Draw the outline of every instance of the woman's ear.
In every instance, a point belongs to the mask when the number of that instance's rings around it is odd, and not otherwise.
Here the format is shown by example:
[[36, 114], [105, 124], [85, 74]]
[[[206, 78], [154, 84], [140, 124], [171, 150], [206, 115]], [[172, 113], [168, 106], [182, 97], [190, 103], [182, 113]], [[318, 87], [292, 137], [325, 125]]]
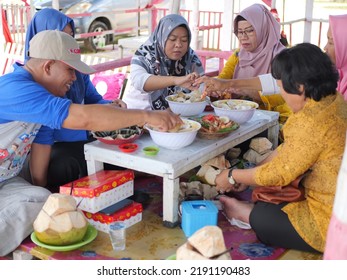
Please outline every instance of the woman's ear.
[[299, 90], [301, 94], [304, 94], [305, 92], [305, 88], [303, 84], [300, 84], [299, 86]]

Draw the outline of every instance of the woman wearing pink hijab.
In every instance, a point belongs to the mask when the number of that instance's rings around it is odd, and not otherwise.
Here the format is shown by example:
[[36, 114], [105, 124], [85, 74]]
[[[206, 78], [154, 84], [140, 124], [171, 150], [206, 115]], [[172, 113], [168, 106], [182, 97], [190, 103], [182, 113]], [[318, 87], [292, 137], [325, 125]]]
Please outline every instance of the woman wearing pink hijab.
[[[270, 73], [270, 64], [275, 55], [282, 51], [285, 47], [280, 41], [281, 37], [280, 32], [280, 24], [265, 6], [260, 4], [253, 4], [240, 12], [234, 20], [234, 32], [238, 39], [240, 45], [239, 49], [235, 50], [232, 55], [228, 60], [218, 78], [223, 79], [246, 79], [259, 76], [260, 75]], [[244, 89], [242, 90], [235, 90], [233, 96], [225, 95], [222, 94], [222, 99], [234, 97], [241, 95], [250, 97], [255, 101], [261, 101], [261, 98], [257, 90]]]
[[[342, 163], [338, 177], [337, 186], [333, 209], [333, 213], [331, 218], [327, 235], [327, 240], [324, 255], [324, 259], [329, 260], [347, 260], [347, 242], [346, 238], [347, 232], [347, 215], [346, 211], [347, 195], [345, 183], [347, 179], [347, 146], [346, 144]], [[324, 49], [336, 67], [339, 73], [339, 80], [337, 90], [343, 95], [345, 100], [347, 100], [347, 39], [345, 35], [345, 29], [347, 25], [347, 14], [344, 15], [329, 16], [329, 27], [327, 35], [328, 41]]]
[[240, 49], [236, 50], [229, 59], [219, 77], [223, 79], [249, 78], [270, 72], [270, 63], [274, 56], [285, 48], [280, 41], [280, 25], [264, 5], [258, 4], [253, 4], [239, 13], [234, 20], [234, 33], [238, 38], [240, 45]]
[[329, 28], [327, 33], [328, 41], [324, 49], [332, 61], [335, 65], [339, 73], [340, 78], [337, 89], [344, 97], [345, 100], [347, 100], [347, 37], [344, 35], [347, 24], [347, 14], [339, 15], [329, 16]]

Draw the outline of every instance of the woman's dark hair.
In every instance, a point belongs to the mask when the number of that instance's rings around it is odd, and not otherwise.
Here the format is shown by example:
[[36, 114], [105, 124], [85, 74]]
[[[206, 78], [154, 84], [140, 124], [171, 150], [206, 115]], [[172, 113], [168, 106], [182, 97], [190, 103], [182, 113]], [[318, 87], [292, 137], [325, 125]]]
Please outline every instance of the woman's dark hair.
[[[336, 94], [337, 83], [339, 78], [338, 72], [329, 57], [318, 47], [309, 43], [303, 43], [284, 50], [275, 56], [271, 65], [271, 72], [274, 79], [282, 81], [283, 88], [287, 93], [300, 95], [304, 92], [305, 96], [314, 100], [318, 101], [327, 96]], [[300, 92], [300, 85], [303, 85], [304, 90]]]

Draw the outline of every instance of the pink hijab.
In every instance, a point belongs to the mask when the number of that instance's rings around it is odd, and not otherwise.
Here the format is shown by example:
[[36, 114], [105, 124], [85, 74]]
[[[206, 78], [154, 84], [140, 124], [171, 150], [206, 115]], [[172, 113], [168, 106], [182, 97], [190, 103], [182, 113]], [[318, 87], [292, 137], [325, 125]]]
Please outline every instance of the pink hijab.
[[[239, 62], [236, 67], [233, 78], [246, 78], [255, 77], [261, 74], [265, 74], [270, 72], [270, 65], [273, 57], [285, 48], [280, 41], [280, 25], [275, 18], [265, 6], [260, 4], [253, 4], [239, 13], [239, 14], [252, 25], [256, 32], [258, 47], [252, 52], [248, 52], [241, 48], [239, 54]], [[234, 21], [234, 32], [237, 31], [237, 16]]]
[[338, 85], [337, 90], [343, 95], [345, 100], [347, 100], [347, 36], [346, 32], [347, 20], [347, 14], [343, 15], [339, 15], [329, 16], [329, 23], [331, 28], [334, 45], [336, 61], [336, 67], [338, 71], [340, 76]]

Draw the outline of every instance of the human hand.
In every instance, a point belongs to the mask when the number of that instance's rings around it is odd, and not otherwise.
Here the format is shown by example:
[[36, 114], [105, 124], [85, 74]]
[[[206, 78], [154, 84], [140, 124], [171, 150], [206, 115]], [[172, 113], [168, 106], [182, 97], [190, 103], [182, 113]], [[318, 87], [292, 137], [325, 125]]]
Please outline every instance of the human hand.
[[233, 187], [233, 185], [229, 183], [228, 178], [229, 169], [225, 169], [218, 175], [216, 177], [215, 181], [216, 185], [216, 189], [219, 193], [223, 193], [231, 191]]
[[202, 77], [198, 77], [196, 80], [195, 78], [194, 85], [199, 85], [199, 86], [204, 83], [205, 83], [205, 84], [209, 82], [210, 78], [211, 80], [212, 78], [208, 76], [200, 76]]
[[127, 108], [127, 104], [120, 99], [116, 99], [114, 100], [109, 104], [112, 106], [113, 106], [126, 109]]
[[174, 113], [169, 109], [165, 110], [162, 110], [148, 111], [148, 115], [145, 121], [145, 123], [161, 131], [167, 131], [172, 129], [179, 125], [182, 125], [183, 123], [182, 119], [178, 115]]
[[204, 97], [203, 98], [207, 96], [214, 97], [218, 99], [222, 98], [223, 99], [230, 99], [232, 96], [233, 90], [232, 86], [233, 84], [232, 80], [226, 80], [205, 76], [195, 80], [195, 83], [199, 85], [203, 83], [205, 84], [202, 97]]
[[215, 181], [216, 185], [216, 189], [219, 193], [232, 192], [230, 191], [237, 192], [241, 192], [248, 188], [248, 185], [242, 183], [230, 184], [228, 174], [229, 176], [229, 169], [225, 169], [218, 175], [217, 176]]
[[175, 85], [178, 86], [192, 90], [190, 91], [197, 90], [199, 87], [199, 83], [198, 85], [195, 81], [199, 78], [199, 75], [197, 73], [193, 72], [193, 73], [183, 76], [176, 77], [176, 81]]

